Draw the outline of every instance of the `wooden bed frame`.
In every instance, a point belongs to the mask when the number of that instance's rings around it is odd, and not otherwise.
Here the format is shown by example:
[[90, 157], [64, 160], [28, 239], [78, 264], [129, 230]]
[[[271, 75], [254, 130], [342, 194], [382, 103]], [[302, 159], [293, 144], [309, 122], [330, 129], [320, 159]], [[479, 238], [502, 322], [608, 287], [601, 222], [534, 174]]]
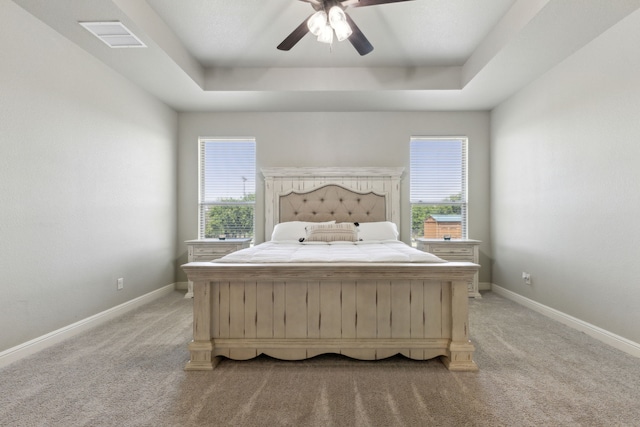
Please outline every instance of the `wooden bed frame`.
[[[474, 347], [469, 340], [467, 284], [479, 268], [477, 264], [463, 262], [430, 264], [410, 263], [372, 263], [239, 264], [207, 262], [195, 262], [182, 266], [189, 279], [194, 283], [193, 341], [188, 346], [191, 356], [185, 370], [212, 370], [222, 357], [238, 360], [250, 359], [262, 354], [285, 360], [301, 360], [325, 353], [336, 353], [363, 360], [376, 360], [400, 354], [412, 359], [423, 360], [439, 357], [448, 369], [454, 371], [474, 371], [478, 369], [473, 359]], [[262, 170], [265, 177], [265, 235], [270, 237], [274, 225], [281, 221], [298, 220], [376, 221], [387, 220], [399, 223], [399, 186], [402, 169], [393, 168], [359, 169], [321, 168], [275, 168]]]

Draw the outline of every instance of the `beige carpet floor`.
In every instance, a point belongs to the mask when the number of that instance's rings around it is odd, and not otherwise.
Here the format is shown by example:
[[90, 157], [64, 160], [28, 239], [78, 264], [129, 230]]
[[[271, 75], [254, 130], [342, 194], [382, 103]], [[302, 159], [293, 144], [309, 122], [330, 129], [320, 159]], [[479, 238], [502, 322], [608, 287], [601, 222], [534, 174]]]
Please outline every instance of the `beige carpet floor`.
[[418, 362], [399, 357], [374, 362], [356, 361], [331, 354], [300, 362], [280, 361], [265, 357], [243, 362], [225, 360], [212, 372], [184, 372], [183, 367], [188, 358], [187, 346], [191, 333], [191, 303], [178, 291], [137, 310], [0, 370], [0, 426], [419, 426], [640, 426], [640, 360], [621, 352], [490, 292], [480, 300], [470, 300], [471, 334], [480, 371], [476, 373], [451, 373], [437, 360]]

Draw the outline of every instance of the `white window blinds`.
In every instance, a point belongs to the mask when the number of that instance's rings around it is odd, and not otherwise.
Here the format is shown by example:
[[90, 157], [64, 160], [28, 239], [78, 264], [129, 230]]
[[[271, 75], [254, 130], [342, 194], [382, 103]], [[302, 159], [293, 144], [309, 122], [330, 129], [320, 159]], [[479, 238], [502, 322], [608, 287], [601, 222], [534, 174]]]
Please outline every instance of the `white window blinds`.
[[200, 138], [200, 160], [199, 164], [200, 186], [199, 193], [200, 219], [199, 223], [200, 233], [200, 238], [218, 237], [223, 235], [230, 238], [237, 237], [252, 237], [254, 225], [255, 191], [255, 139], [222, 139]]
[[412, 138], [410, 152], [410, 193], [411, 203], [449, 204], [453, 201], [465, 203], [467, 199], [466, 182], [467, 170], [466, 163], [466, 139], [450, 139]]
[[[412, 137], [410, 143], [410, 201], [414, 215], [414, 235], [419, 236], [422, 232], [422, 222], [430, 216], [439, 215], [449, 215], [440, 219], [451, 221], [456, 220], [455, 216], [460, 216], [461, 226], [461, 236], [466, 238], [467, 210], [467, 138], [450, 138]], [[418, 210], [416, 206], [423, 207]]]

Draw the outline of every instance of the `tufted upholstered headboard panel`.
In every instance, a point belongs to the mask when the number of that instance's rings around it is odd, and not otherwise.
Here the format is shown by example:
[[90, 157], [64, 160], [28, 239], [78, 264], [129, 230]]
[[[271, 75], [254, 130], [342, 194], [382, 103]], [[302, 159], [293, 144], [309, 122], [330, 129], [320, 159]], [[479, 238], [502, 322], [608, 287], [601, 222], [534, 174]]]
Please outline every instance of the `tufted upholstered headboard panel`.
[[335, 220], [339, 222], [364, 222], [383, 221], [387, 220], [385, 196], [373, 192], [365, 193], [359, 193], [334, 184], [330, 184], [304, 193], [293, 192], [279, 197], [279, 222], [292, 221], [314, 221], [312, 222]]
[[265, 241], [270, 240], [275, 224], [287, 221], [318, 221], [335, 220], [339, 222], [355, 222], [392, 221], [400, 228], [400, 184], [403, 168], [386, 168], [382, 167], [370, 168], [355, 167], [351, 168], [267, 168], [261, 169], [265, 179]]

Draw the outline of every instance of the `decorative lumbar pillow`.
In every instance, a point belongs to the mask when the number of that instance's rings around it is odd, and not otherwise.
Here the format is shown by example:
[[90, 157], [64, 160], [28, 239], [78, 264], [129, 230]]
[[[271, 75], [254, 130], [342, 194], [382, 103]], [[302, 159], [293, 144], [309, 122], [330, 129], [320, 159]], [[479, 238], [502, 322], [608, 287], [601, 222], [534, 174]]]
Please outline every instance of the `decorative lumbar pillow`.
[[397, 227], [395, 223], [388, 221], [383, 221], [381, 222], [364, 222], [358, 223], [358, 239], [362, 241], [373, 240], [397, 240], [399, 235]]
[[299, 239], [307, 237], [305, 227], [318, 224], [335, 224], [335, 221], [331, 221], [322, 223], [302, 221], [290, 221], [276, 224], [272, 233], [271, 240], [274, 241], [299, 241]]
[[326, 224], [310, 225], [306, 227], [306, 237], [305, 242], [315, 241], [322, 242], [344, 241], [353, 242], [357, 241], [357, 227], [352, 223], [338, 223], [336, 224]]

